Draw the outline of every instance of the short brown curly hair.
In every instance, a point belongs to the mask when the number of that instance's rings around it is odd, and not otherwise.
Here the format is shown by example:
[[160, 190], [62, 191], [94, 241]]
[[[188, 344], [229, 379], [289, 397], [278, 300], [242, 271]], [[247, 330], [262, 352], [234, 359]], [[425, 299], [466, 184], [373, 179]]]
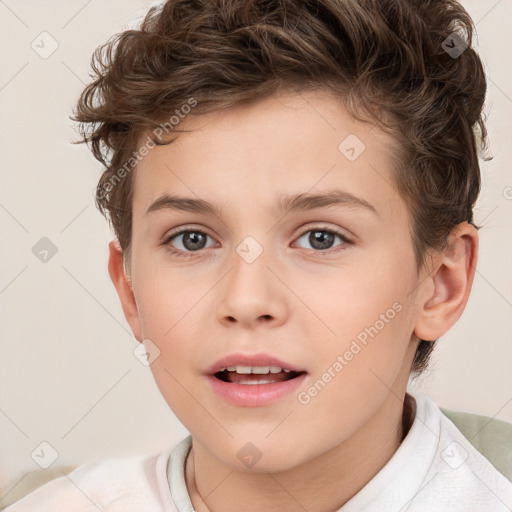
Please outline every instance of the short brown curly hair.
[[[472, 47], [473, 23], [465, 9], [455, 0], [170, 0], [149, 10], [139, 29], [120, 32], [96, 49], [92, 58], [93, 80], [82, 92], [72, 119], [80, 123], [81, 142], [89, 143], [94, 155], [106, 168], [97, 186], [96, 205], [112, 224], [125, 257], [129, 256], [132, 231], [133, 170], [144, 151], [140, 138], [150, 129], [155, 137], [147, 137], [145, 152], [156, 144], [164, 144], [162, 126], [166, 133], [181, 131], [175, 127], [187, 112], [199, 114], [261, 99], [284, 87], [297, 91], [322, 90], [333, 92], [356, 118], [374, 121], [393, 134], [400, 148], [395, 183], [409, 209], [411, 232], [418, 268], [424, 264], [427, 249], [443, 250], [451, 229], [463, 222], [473, 223], [473, 211], [480, 189], [479, 151], [486, 148], [486, 130], [482, 112], [486, 91], [485, 73], [480, 59]], [[420, 340], [411, 371], [418, 373], [425, 369], [435, 341]], [[178, 122], [168, 122], [173, 114]]]

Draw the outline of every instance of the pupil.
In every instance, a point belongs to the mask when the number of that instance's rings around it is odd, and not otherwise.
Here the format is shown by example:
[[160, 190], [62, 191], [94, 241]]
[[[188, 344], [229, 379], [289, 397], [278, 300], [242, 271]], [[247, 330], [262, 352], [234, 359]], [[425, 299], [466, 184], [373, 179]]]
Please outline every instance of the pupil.
[[312, 231], [310, 235], [309, 240], [312, 246], [313, 247], [319, 249], [327, 249], [331, 247], [334, 240], [334, 234], [324, 231]]
[[203, 248], [205, 244], [205, 237], [202, 233], [194, 232], [184, 233], [183, 243], [185, 247], [189, 250], [197, 250]]

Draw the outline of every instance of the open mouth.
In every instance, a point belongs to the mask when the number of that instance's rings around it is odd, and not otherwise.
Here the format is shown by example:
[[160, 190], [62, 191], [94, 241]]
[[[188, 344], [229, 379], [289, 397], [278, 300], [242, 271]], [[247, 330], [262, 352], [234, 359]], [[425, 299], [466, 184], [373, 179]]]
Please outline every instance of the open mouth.
[[222, 368], [213, 375], [222, 382], [248, 385], [267, 384], [271, 384], [291, 380], [305, 373], [274, 366], [261, 366], [257, 367], [243, 366], [231, 366], [233, 367]]
[[271, 405], [285, 399], [291, 395], [302, 386], [307, 378], [308, 373], [295, 363], [286, 362], [271, 355], [262, 353], [252, 354], [234, 353], [219, 360], [204, 370], [212, 390], [223, 400], [237, 407], [263, 407]]

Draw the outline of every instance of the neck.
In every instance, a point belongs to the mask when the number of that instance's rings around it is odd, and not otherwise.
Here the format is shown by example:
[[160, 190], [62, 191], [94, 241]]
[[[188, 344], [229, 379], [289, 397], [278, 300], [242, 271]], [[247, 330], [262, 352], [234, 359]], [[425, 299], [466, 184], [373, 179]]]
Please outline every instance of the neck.
[[234, 512], [243, 509], [249, 512], [262, 510], [273, 511], [287, 510], [291, 512], [309, 510], [325, 512], [339, 509], [368, 483], [378, 473], [394, 454], [408, 431], [414, 418], [414, 400], [407, 394], [405, 402], [390, 393], [380, 408], [356, 434], [318, 457], [289, 470], [277, 473], [260, 473], [242, 472], [222, 464], [195, 442], [187, 458], [185, 471], [187, 486], [192, 503], [197, 512]]

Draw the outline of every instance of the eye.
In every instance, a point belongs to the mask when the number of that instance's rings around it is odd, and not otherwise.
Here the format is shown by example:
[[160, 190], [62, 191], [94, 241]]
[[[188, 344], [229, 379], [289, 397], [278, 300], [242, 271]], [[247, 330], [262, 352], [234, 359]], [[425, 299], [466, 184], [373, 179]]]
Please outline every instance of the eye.
[[[165, 241], [164, 245], [168, 246], [170, 251], [179, 256], [189, 256], [192, 254], [187, 254], [206, 248], [207, 239], [210, 238], [208, 234], [201, 230], [197, 229], [190, 229], [188, 230], [182, 230], [169, 236]], [[212, 245], [215, 246], [215, 241]]]
[[[345, 236], [336, 230], [322, 227], [309, 230], [304, 233], [297, 240], [297, 242], [303, 241], [310, 244], [312, 249], [316, 251], [325, 251], [334, 247], [349, 245], [352, 242]], [[337, 237], [341, 242], [340, 244], [333, 245]], [[344, 250], [344, 247], [340, 248]]]
[[[181, 257], [189, 257], [194, 255], [193, 253], [209, 247], [214, 247], [218, 244], [205, 232], [199, 229], [183, 229], [167, 237], [163, 243], [174, 256]], [[326, 252], [334, 247], [341, 247], [336, 250], [342, 250], [352, 243], [345, 235], [338, 231], [331, 228], [322, 227], [305, 231], [297, 240], [299, 247], [306, 248], [300, 242], [310, 244], [312, 250], [316, 252]], [[210, 238], [213, 243], [207, 246], [207, 239]], [[336, 238], [341, 242], [335, 244]]]

